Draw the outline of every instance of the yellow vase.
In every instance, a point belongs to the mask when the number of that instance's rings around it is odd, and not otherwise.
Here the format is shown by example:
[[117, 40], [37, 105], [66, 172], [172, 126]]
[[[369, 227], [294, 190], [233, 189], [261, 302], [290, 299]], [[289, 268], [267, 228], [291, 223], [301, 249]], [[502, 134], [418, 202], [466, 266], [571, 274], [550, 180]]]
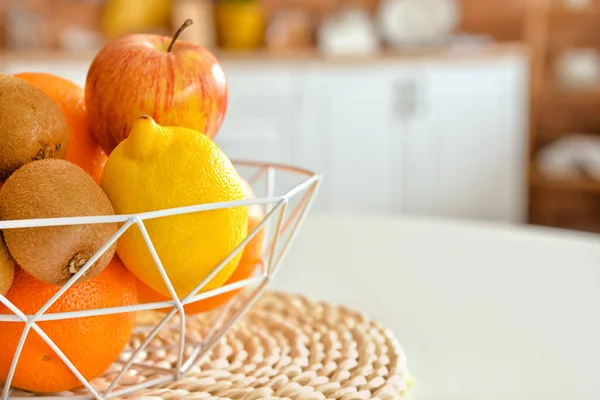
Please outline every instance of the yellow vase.
[[265, 33], [266, 19], [264, 10], [259, 1], [233, 1], [223, 0], [216, 5], [216, 15], [219, 44], [222, 48], [232, 50], [247, 50], [259, 48], [263, 45]]

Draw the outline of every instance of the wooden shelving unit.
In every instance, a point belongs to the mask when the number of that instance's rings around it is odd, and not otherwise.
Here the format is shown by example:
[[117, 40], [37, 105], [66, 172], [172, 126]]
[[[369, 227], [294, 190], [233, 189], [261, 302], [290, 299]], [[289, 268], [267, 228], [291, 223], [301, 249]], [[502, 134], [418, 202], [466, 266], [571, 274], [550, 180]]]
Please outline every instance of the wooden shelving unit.
[[597, 181], [585, 176], [569, 179], [557, 179], [545, 176], [532, 165], [529, 178], [530, 184], [533, 188], [548, 190], [568, 192], [574, 191], [584, 193], [593, 193], [600, 194], [600, 185]]
[[555, 178], [541, 173], [536, 164], [536, 156], [541, 148], [572, 133], [600, 135], [600, 86], [596, 85], [577, 90], [562, 88], [558, 83], [555, 72], [556, 60], [561, 53], [570, 49], [587, 48], [600, 49], [600, 31], [596, 28], [600, 20], [600, 0], [591, 0], [589, 6], [578, 10], [570, 10], [559, 0], [529, 0], [525, 28], [525, 39], [529, 47], [531, 64], [530, 81], [530, 129], [527, 178], [529, 186], [529, 222], [533, 224], [586, 231], [600, 232], [600, 182], [586, 176], [583, 172], [579, 177], [567, 179]]

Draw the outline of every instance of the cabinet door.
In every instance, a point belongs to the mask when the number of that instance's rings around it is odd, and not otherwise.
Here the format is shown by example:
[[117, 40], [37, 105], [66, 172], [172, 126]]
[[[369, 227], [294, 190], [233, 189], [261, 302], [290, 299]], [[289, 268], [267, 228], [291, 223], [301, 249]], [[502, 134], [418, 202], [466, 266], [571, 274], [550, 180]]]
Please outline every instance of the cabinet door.
[[436, 149], [436, 144], [434, 135], [429, 134], [430, 120], [430, 104], [427, 88], [427, 81], [423, 71], [424, 67], [420, 65], [410, 71], [400, 75], [390, 74], [390, 85], [388, 89], [392, 96], [393, 112], [391, 134], [396, 138], [394, 143], [395, 149], [401, 156], [395, 160], [397, 174], [395, 174], [392, 180], [394, 206], [392, 211], [399, 213], [432, 215], [435, 209], [438, 160], [435, 153]]
[[[426, 176], [430, 184], [422, 184], [420, 196], [429, 199], [425, 206], [416, 212], [452, 217], [521, 222], [524, 214], [524, 168], [526, 135], [526, 65], [519, 59], [502, 59], [430, 65], [426, 67], [423, 92], [426, 99], [424, 108], [418, 117], [411, 121], [405, 150], [407, 154], [420, 154], [416, 170], [406, 172], [414, 177]], [[408, 208], [415, 205], [413, 200], [419, 188], [413, 184], [412, 188], [405, 187], [403, 192], [408, 198], [406, 202], [408, 213], [416, 210]]]
[[392, 160], [400, 158], [400, 154], [395, 152], [390, 130], [391, 99], [387, 90], [388, 82], [374, 71], [345, 67], [342, 72], [320, 71], [322, 99], [320, 108], [323, 134], [327, 157], [325, 168], [325, 180], [323, 184], [329, 210], [337, 212], [384, 213], [392, 211], [393, 203], [390, 183], [393, 175], [399, 173], [394, 167]]

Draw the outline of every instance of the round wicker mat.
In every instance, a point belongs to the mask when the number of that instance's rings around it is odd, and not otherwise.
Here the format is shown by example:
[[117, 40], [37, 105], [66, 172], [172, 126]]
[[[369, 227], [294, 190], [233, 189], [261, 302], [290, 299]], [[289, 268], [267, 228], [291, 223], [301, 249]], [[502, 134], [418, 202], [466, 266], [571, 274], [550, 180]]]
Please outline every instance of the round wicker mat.
[[[280, 293], [266, 292], [248, 312], [216, 346], [180, 380], [166, 383], [136, 392], [126, 399], [209, 399], [242, 399], [246, 400], [265, 399], [312, 400], [331, 399], [355, 400], [370, 399], [400, 399], [407, 393], [409, 378], [405, 355], [393, 335], [378, 323], [351, 309], [313, 301], [301, 296]], [[161, 376], [156, 368], [172, 368], [176, 363], [179, 337], [177, 333], [178, 322], [176, 318], [170, 323], [172, 328], [163, 329], [150, 343], [123, 377], [115, 389], [125, 389], [129, 386], [148, 382]], [[148, 331], [164, 314], [151, 312], [140, 315], [137, 331], [123, 355], [123, 360], [127, 360], [131, 350], [138, 347]], [[210, 315], [188, 316], [186, 320], [187, 340], [199, 342], [211, 326]], [[121, 360], [102, 376], [91, 381], [97, 391], [105, 390], [123, 365]], [[85, 388], [61, 394], [68, 396], [86, 395]], [[16, 390], [13, 395], [33, 396]], [[184, 350], [188, 355], [192, 348]]]
[[[315, 302], [300, 296], [269, 292], [264, 294], [249, 312], [215, 348], [204, 361], [181, 380], [137, 393], [134, 398], [138, 399], [151, 396], [173, 399], [289, 399], [297, 400], [340, 399], [346, 400], [371, 399], [398, 399], [406, 392], [408, 376], [405, 355], [393, 335], [376, 322], [357, 312], [344, 307]], [[199, 322], [197, 317], [190, 323]]]

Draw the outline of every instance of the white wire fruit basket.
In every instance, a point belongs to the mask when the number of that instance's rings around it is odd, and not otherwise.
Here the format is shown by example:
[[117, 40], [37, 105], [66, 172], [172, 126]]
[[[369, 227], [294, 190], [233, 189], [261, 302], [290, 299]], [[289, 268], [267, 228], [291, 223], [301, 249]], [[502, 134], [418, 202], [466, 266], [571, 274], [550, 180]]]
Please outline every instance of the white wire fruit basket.
[[[0, 322], [25, 323], [5, 384], [0, 383], [1, 399], [32, 398], [108, 399], [131, 395], [138, 391], [180, 379], [204, 357], [235, 324], [258, 298], [275, 275], [298, 232], [315, 198], [322, 176], [308, 170], [292, 166], [254, 161], [233, 161], [240, 175], [246, 179], [258, 196], [253, 199], [197, 205], [130, 215], [56, 218], [29, 220], [0, 221], [0, 230], [19, 228], [109, 223], [121, 223], [119, 229], [69, 281], [65, 284], [33, 315], [26, 315], [0, 293], [0, 302], [10, 310], [13, 314], [0, 314]], [[255, 205], [263, 207], [264, 217], [237, 248], [217, 265], [209, 275], [181, 300], [174, 296], [172, 300], [123, 306], [56, 313], [48, 313], [49, 308], [112, 246], [126, 230], [135, 225], [139, 228], [157, 268], [171, 293], [173, 288], [145, 227], [145, 220], [233, 207]], [[39, 326], [38, 322], [157, 310], [167, 308], [171, 309], [144, 326], [138, 326], [134, 332], [140, 339], [131, 341], [118, 360], [102, 376], [88, 381], [54, 342]], [[10, 387], [26, 339], [32, 330], [52, 349], [81, 383], [81, 389], [53, 394], [37, 394]], [[261, 229], [265, 231], [262, 262], [258, 263], [253, 276], [209, 291], [199, 292]], [[202, 335], [186, 330], [185, 305], [236, 290], [242, 290], [226, 303], [206, 317], [208, 326]], [[167, 367], [145, 364], [143, 355], [150, 350], [149, 346], [164, 329], [178, 334], [177, 356]], [[151, 378], [130, 385], [127, 378], [132, 367], [138, 370], [150, 370]], [[152, 351], [161, 351], [160, 344], [154, 345]]]

